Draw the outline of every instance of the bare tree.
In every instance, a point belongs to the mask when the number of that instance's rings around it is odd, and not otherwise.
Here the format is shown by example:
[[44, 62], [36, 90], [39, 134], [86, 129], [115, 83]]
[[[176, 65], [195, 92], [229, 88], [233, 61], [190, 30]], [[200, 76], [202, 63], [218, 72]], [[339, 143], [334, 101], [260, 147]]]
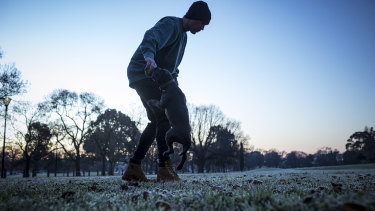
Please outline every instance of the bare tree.
[[9, 64], [1, 65], [0, 63], [0, 85], [1, 83], [0, 92], [0, 98], [12, 96], [25, 93], [26, 91], [27, 83], [28, 85], [27, 81], [23, 81], [21, 78], [21, 72], [16, 68], [14, 64]]
[[6, 147], [6, 151], [8, 152], [8, 156], [9, 164], [10, 175], [13, 175], [14, 171], [19, 163], [19, 162], [22, 158], [22, 152], [20, 148], [15, 144], [12, 142], [10, 142]]
[[[45, 116], [40, 106], [38, 105], [33, 105], [29, 102], [25, 101], [18, 101], [13, 108], [13, 113], [19, 118], [12, 118], [12, 124], [17, 140], [16, 144], [19, 146], [23, 153], [23, 157], [25, 160], [24, 177], [29, 177], [30, 162], [33, 156], [41, 156], [37, 153], [42, 149], [44, 155], [44, 150], [49, 144], [49, 130], [48, 126], [40, 123]], [[40, 135], [46, 136], [41, 138]]]
[[194, 160], [198, 167], [198, 173], [203, 173], [204, 169], [206, 163], [209, 158], [209, 150], [212, 146], [215, 138], [212, 130], [210, 129], [213, 127], [222, 124], [224, 120], [224, 116], [222, 112], [216, 107], [212, 105], [210, 106], [198, 106], [190, 105], [189, 111], [189, 115], [192, 137], [192, 144], [191, 149], [194, 154]]
[[156, 142], [153, 142], [150, 147], [143, 161], [143, 164], [145, 168], [145, 171], [151, 174], [154, 173], [156, 174], [157, 170], [157, 167], [158, 151]]
[[[0, 64], [0, 94], [1, 104], [4, 103], [6, 110], [5, 108], [5, 113], [4, 120], [5, 118], [4, 129], [3, 154], [2, 158], [1, 177], [6, 177], [6, 173], [4, 168], [5, 156], [5, 146], [6, 148], [5, 140], [7, 113], [8, 109], [8, 105], [11, 99], [10, 97], [16, 95], [21, 94], [26, 92], [27, 81], [23, 81], [21, 78], [21, 74], [19, 70], [16, 68], [14, 64], [6, 64], [4, 65]], [[2, 58], [3, 54], [3, 53], [0, 47], [0, 59]]]
[[[58, 122], [57, 120], [53, 122], [49, 122], [49, 127], [50, 127], [54, 142], [54, 144], [53, 142], [54, 147], [51, 151], [54, 155], [54, 156], [53, 160], [55, 161], [54, 166], [54, 173], [55, 177], [57, 176], [58, 164], [58, 160], [60, 156], [60, 155], [59, 151], [62, 149], [61, 145], [66, 145], [69, 143], [65, 143], [66, 141], [64, 142], [66, 135], [62, 127]], [[61, 144], [63, 141], [64, 143], [65, 144]], [[45, 110], [45, 108], [42, 109]]]
[[315, 154], [316, 160], [315, 160], [317, 165], [322, 166], [326, 166], [337, 165], [338, 163], [337, 157], [339, 153], [340, 152], [336, 149], [333, 149], [329, 147], [322, 147], [322, 148], [318, 150]]
[[144, 107], [139, 105], [133, 104], [129, 104], [129, 109], [126, 109], [125, 112], [136, 124], [137, 128], [142, 131], [143, 130], [145, 129], [149, 120], [148, 120], [146, 111]]
[[224, 115], [218, 107], [212, 105], [206, 106], [199, 106], [189, 105], [189, 113], [190, 123], [192, 131], [192, 145], [191, 149], [194, 155], [194, 160], [198, 167], [198, 173], [203, 173], [206, 162], [210, 159], [214, 158], [215, 154], [210, 152], [213, 147], [214, 143], [217, 139], [216, 132], [217, 131], [212, 129], [219, 125], [232, 133], [237, 141], [245, 144], [249, 138], [246, 136], [244, 136], [240, 128], [240, 123], [236, 121], [228, 119]]
[[104, 101], [94, 94], [85, 92], [78, 94], [75, 92], [63, 89], [58, 89], [51, 94], [43, 104], [46, 110], [52, 114], [52, 118], [56, 117], [57, 123], [62, 130], [61, 133], [66, 136], [69, 142], [69, 145], [73, 145], [74, 149], [73, 153], [66, 144], [62, 140], [58, 140], [66, 154], [75, 162], [76, 176], [81, 176], [80, 167], [81, 149], [83, 142], [87, 135], [89, 123], [98, 115], [99, 115], [104, 107]]

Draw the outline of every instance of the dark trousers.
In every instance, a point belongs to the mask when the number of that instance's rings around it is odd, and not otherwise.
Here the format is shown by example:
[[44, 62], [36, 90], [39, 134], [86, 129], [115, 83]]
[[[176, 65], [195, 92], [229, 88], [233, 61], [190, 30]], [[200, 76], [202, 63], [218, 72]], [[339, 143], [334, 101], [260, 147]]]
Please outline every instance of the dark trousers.
[[140, 164], [142, 159], [144, 159], [146, 154], [154, 140], [156, 137], [158, 152], [159, 166], [164, 166], [164, 162], [169, 159], [169, 156], [163, 156], [163, 152], [167, 151], [168, 147], [165, 140], [165, 136], [166, 132], [170, 129], [170, 125], [168, 120], [165, 114], [164, 110], [152, 109], [147, 103], [148, 99], [153, 99], [160, 100], [161, 96], [161, 91], [155, 82], [151, 79], [143, 79], [145, 80], [136, 81], [133, 86], [137, 93], [140, 97], [144, 107], [145, 107], [149, 121], [150, 121], [141, 135], [137, 148], [130, 162]]

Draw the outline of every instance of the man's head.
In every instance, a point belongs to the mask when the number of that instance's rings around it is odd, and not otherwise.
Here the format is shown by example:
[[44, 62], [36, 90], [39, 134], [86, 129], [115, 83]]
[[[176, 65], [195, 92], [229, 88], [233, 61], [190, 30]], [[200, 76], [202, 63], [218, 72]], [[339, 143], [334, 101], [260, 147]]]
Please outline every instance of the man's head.
[[211, 13], [206, 2], [201, 1], [197, 1], [192, 4], [187, 12], [184, 17], [184, 28], [186, 31], [190, 31], [193, 35], [194, 34], [204, 29], [205, 25], [208, 25], [211, 19]]

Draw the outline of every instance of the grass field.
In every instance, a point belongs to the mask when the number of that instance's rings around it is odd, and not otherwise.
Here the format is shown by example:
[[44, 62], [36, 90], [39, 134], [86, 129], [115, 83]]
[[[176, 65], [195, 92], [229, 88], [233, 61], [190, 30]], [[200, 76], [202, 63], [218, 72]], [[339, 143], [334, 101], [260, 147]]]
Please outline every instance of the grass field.
[[375, 210], [375, 165], [355, 165], [351, 166], [341, 166], [297, 169], [269, 169], [265, 168], [244, 172], [204, 174], [181, 174], [182, 182], [155, 183], [155, 175], [147, 175], [151, 182], [124, 182], [119, 176], [105, 177], [42, 177], [30, 178], [10, 177], [0, 180], [0, 210], [159, 210], [287, 210]]

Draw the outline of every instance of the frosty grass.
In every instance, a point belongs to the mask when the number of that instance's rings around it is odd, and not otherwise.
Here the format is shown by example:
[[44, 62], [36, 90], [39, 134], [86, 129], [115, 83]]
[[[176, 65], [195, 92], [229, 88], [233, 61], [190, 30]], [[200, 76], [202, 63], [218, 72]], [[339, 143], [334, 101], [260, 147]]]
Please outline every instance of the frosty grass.
[[49, 177], [41, 176], [34, 178], [24, 178], [15, 176], [0, 180], [0, 210], [216, 210], [343, 210], [347, 209], [362, 210], [375, 210], [375, 164], [295, 169], [269, 169], [265, 168], [244, 172], [201, 174], [180, 174], [181, 182], [155, 183], [155, 175], [146, 175], [152, 182], [130, 182], [122, 181], [120, 176], [96, 177]]

